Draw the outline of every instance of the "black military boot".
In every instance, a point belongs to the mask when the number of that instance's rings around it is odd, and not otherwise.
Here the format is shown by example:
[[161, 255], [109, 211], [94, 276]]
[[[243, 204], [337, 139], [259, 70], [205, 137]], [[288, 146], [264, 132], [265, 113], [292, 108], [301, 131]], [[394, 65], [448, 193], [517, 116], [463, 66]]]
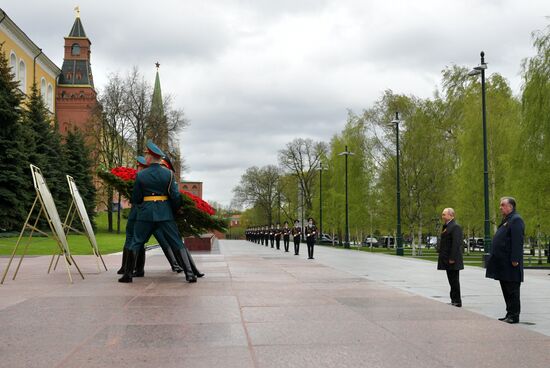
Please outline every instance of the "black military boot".
[[142, 247], [138, 253], [137, 254], [136, 261], [135, 270], [133, 274], [133, 277], [144, 277], [144, 272], [145, 258], [145, 247]]
[[188, 249], [186, 247], [185, 249], [187, 253], [190, 265], [193, 273], [196, 277], [200, 278], [204, 276], [204, 273], [202, 273], [198, 270], [190, 253]]
[[172, 247], [161, 247], [161, 248], [171, 267], [171, 271], [179, 273], [183, 272], [183, 268], [179, 265], [177, 260], [171, 248]]
[[178, 255], [178, 260], [180, 261], [185, 274], [186, 280], [191, 283], [193, 283], [197, 281], [197, 279], [192, 270], [191, 267], [188, 256], [187, 255], [187, 250], [185, 246], [184, 247], [180, 249], [179, 248], [177, 253]]
[[123, 248], [122, 261], [121, 267], [117, 272], [117, 274], [121, 275], [124, 274], [126, 260], [127, 258], [127, 252], [128, 252], [126, 248]]
[[124, 267], [124, 273], [122, 277], [118, 279], [118, 282], [125, 283], [131, 283], [132, 281], [132, 277], [133, 271], [135, 268], [136, 257], [135, 253], [131, 250], [127, 250], [127, 254], [126, 261]]

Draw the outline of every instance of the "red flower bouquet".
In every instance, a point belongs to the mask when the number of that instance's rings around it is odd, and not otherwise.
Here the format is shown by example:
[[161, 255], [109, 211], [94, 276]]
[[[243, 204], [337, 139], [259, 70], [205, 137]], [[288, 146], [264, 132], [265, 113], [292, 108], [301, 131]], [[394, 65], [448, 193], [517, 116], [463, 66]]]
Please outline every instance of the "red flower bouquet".
[[98, 175], [107, 185], [111, 186], [123, 196], [129, 200], [131, 199], [131, 195], [133, 188], [137, 171], [135, 169], [127, 167], [117, 167], [107, 171], [99, 171]]
[[[180, 190], [182, 202], [180, 208], [175, 214], [176, 220], [180, 233], [183, 237], [192, 236], [199, 236], [206, 232], [214, 230], [225, 232], [227, 228], [226, 221], [215, 216], [216, 211], [205, 201], [189, 192]], [[117, 167], [107, 171], [99, 171], [98, 175], [106, 184], [111, 186], [125, 197], [130, 200], [135, 180], [137, 174], [137, 170], [127, 167]]]

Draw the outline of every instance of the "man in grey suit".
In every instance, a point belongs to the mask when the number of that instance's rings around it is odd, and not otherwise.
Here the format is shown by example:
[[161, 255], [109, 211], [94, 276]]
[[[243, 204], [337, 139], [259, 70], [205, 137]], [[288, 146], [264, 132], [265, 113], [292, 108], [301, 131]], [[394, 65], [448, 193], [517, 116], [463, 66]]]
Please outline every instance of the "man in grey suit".
[[460, 290], [459, 271], [464, 268], [463, 261], [463, 232], [460, 226], [455, 220], [455, 211], [451, 208], [445, 208], [442, 212], [441, 217], [444, 224], [442, 229], [439, 249], [438, 266], [438, 270], [446, 270], [448, 280], [450, 287], [450, 291], [451, 305], [458, 307], [462, 306], [461, 294]]

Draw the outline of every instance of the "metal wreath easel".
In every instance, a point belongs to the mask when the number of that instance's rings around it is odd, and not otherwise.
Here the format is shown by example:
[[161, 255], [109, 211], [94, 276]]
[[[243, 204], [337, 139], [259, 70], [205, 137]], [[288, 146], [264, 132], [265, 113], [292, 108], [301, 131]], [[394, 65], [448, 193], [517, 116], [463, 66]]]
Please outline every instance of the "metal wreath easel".
[[[65, 235], [68, 235], [70, 230], [79, 234], [85, 235], [90, 243], [93, 253], [96, 257], [98, 272], [101, 272], [100, 259], [106, 272], [108, 271], [98, 246], [93, 229], [79, 192], [73, 177], [66, 175], [70, 191], [72, 198], [63, 226], [66, 230]], [[72, 224], [77, 214], [84, 229], [84, 232], [72, 227]], [[62, 253], [57, 253], [57, 258], [53, 269], [56, 270], [60, 256], [61, 257]], [[50, 262], [48, 273], [51, 268], [56, 255], [55, 253]]]
[[[15, 257], [25, 230], [29, 229], [31, 231], [27, 239], [24, 250], [20, 258], [13, 276], [12, 280], [15, 280], [32, 239], [34, 232], [42, 234], [55, 240], [59, 248], [59, 254], [64, 256], [63, 258], [65, 263], [69, 280], [73, 283], [70, 267], [73, 263], [83, 280], [84, 276], [70, 252], [66, 237], [59, 219], [58, 213], [46, 183], [39, 168], [31, 164], [30, 166], [36, 193], [36, 197], [30, 211], [22, 228], [15, 246], [8, 263], [4, 271], [0, 284], [3, 284], [7, 275], [12, 262]], [[51, 231], [51, 235], [37, 228], [38, 223], [41, 217], [46, 220]], [[59, 224], [55, 223], [45, 203], [50, 200], [53, 205], [54, 214]], [[38, 204], [40, 204], [40, 208], [33, 224], [31, 226], [30, 221], [33, 213]], [[50, 273], [51, 263], [48, 269], [48, 274]], [[42, 184], [44, 193], [40, 190]]]

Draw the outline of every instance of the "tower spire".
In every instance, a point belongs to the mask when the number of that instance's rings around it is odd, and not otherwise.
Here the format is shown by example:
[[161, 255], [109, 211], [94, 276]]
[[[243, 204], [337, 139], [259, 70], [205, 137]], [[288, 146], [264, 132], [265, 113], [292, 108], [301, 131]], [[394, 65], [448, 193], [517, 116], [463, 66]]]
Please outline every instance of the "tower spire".
[[154, 87], [153, 96], [152, 94], [151, 112], [159, 116], [163, 116], [164, 114], [163, 104], [159, 72], [160, 63], [158, 61], [155, 63], [156, 69], [157, 67]]

